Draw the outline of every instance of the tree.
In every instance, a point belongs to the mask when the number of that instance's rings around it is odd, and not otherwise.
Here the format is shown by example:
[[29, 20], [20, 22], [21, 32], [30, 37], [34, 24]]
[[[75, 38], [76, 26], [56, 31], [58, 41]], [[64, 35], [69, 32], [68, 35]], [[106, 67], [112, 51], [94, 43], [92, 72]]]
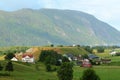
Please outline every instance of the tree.
[[50, 47], [54, 47], [54, 44], [51, 44]]
[[39, 61], [44, 62], [46, 64], [56, 65], [59, 59], [62, 59], [62, 55], [57, 53], [56, 51], [52, 50], [45, 50], [41, 51], [41, 53], [39, 57]]
[[69, 62], [66, 62], [62, 63], [62, 64], [58, 70], [57, 73], [57, 77], [58, 75], [59, 80], [72, 80], [73, 78], [73, 69], [72, 68], [73, 66], [74, 65]]
[[99, 76], [97, 75], [93, 69], [88, 69], [84, 71], [82, 77], [81, 76], [80, 80], [100, 80]]
[[103, 47], [99, 47], [98, 49], [97, 47], [97, 52], [99, 53], [103, 53], [104, 52], [104, 48]]
[[83, 54], [82, 57], [84, 59], [88, 59], [89, 58], [87, 54]]
[[51, 56], [48, 56], [46, 57], [44, 62], [46, 63], [44, 64], [51, 64], [55, 65], [56, 63], [56, 59]]
[[75, 45], [79, 48], [81, 46], [79, 45]]
[[68, 58], [66, 57], [62, 57], [62, 62], [70, 62]]
[[13, 65], [11, 61], [10, 61], [6, 64], [5, 68], [5, 72], [6, 71], [12, 72], [14, 69], [13, 70]]
[[6, 60], [11, 60], [15, 55], [14, 54], [10, 52], [11, 53], [8, 53], [5, 57]]
[[63, 45], [57, 45], [57, 47], [63, 47]]
[[93, 51], [93, 49], [89, 46], [85, 46], [84, 49], [90, 53], [94, 52]]

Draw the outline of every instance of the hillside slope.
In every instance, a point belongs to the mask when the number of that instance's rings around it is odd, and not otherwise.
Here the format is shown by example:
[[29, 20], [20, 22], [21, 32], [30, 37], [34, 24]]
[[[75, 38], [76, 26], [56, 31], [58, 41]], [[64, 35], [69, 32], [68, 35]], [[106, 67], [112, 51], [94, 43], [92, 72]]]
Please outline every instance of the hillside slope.
[[12, 12], [8, 12], [0, 11], [0, 46], [35, 46], [52, 44], [60, 45], [58, 44], [67, 45], [75, 44], [86, 45], [103, 45], [107, 44], [112, 45], [120, 44], [120, 32], [115, 29], [106, 23], [103, 22], [97, 19], [93, 16], [79, 11], [67, 10], [46, 9], [35, 10], [29, 9], [23, 9], [21, 10], [20, 10]]

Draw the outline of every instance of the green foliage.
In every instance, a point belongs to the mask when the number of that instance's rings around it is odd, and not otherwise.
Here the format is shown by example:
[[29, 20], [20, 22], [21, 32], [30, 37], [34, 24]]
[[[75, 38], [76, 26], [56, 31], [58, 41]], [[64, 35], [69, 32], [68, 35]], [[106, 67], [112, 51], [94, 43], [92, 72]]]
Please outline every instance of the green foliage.
[[68, 58], [67, 57], [63, 57], [62, 60], [62, 62], [70, 62]]
[[39, 61], [46, 63], [44, 64], [49, 64], [56, 65], [58, 61], [58, 60], [62, 58], [62, 55], [58, 54], [56, 51], [50, 50], [45, 50], [41, 51], [41, 53], [39, 57]]
[[75, 46], [79, 48], [80, 46], [81, 45], [77, 45]]
[[4, 77], [2, 76], [6, 77], [7, 75], [7, 77], [11, 75], [10, 74], [6, 72], [4, 73], [0, 73], [0, 76]]
[[55, 65], [58, 59], [57, 58], [53, 58], [53, 57], [48, 55], [45, 59], [44, 63], [45, 61], [45, 64], [54, 64]]
[[103, 47], [99, 47], [98, 49], [97, 47], [97, 52], [100, 53], [104, 53], [104, 48]]
[[93, 51], [93, 49], [89, 46], [84, 46], [83, 48], [90, 53], [94, 52]]
[[57, 45], [57, 47], [63, 47], [63, 45]]
[[80, 80], [100, 80], [99, 76], [97, 75], [93, 69], [88, 69], [84, 71], [82, 77], [81, 76]]
[[73, 68], [72, 70], [73, 65], [69, 62], [64, 62], [60, 67], [57, 72], [57, 77], [58, 75], [59, 80], [72, 80], [73, 78]]
[[88, 55], [87, 54], [83, 54], [82, 57], [84, 59], [88, 59]]
[[8, 53], [5, 57], [6, 60], [10, 60], [15, 56], [14, 53]]
[[54, 44], [51, 44], [50, 47], [54, 47]]
[[5, 69], [5, 71], [9, 71], [10, 72], [14, 70], [13, 67], [13, 65], [11, 61], [10, 61], [6, 64]]

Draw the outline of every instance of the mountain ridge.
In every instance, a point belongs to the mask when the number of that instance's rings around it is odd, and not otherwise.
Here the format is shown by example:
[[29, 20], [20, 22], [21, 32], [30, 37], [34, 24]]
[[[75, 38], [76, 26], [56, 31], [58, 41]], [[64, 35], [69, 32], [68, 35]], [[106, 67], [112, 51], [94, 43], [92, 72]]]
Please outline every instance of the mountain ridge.
[[87, 45], [119, 45], [120, 37], [120, 32], [111, 26], [106, 23], [99, 20], [92, 15], [79, 11], [71, 10], [66, 10], [48, 9], [41, 9], [37, 10], [29, 9], [22, 9], [20, 10], [11, 12], [1, 11], [0, 12], [0, 33], [2, 37], [0, 37], [0, 42], [1, 42], [0, 46], [36, 46], [53, 44], [58, 45], [70, 45], [74, 44]]

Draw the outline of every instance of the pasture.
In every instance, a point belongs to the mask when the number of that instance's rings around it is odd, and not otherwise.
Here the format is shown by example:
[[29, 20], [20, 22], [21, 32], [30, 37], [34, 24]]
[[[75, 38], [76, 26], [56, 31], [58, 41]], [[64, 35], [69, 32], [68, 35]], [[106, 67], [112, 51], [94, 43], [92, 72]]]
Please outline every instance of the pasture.
[[[56, 71], [54, 72], [46, 72], [46, 70], [44, 64], [41, 63], [33, 64], [19, 63], [13, 62], [14, 66], [14, 70], [15, 71], [11, 72], [11, 76], [6, 77], [2, 77], [1, 75], [0, 80], [58, 80], [57, 76], [57, 72]], [[102, 80], [119, 80], [120, 76], [119, 77], [120, 71], [120, 66], [93, 66], [93, 68], [99, 76], [101, 79]], [[80, 66], [74, 66], [73, 69], [74, 71], [73, 76], [74, 76], [73, 80], [80, 80], [79, 78], [81, 77], [84, 70], [88, 68], [78, 67]], [[36, 66], [38, 67], [36, 70]], [[3, 70], [1, 73], [4, 72]]]

